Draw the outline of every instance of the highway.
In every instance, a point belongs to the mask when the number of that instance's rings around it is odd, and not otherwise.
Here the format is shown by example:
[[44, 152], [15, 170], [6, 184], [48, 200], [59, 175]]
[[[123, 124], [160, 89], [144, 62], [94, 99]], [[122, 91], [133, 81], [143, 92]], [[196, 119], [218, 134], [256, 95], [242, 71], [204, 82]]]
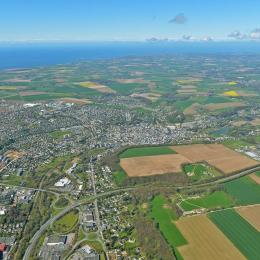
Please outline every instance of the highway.
[[[131, 191], [136, 190], [142, 187], [147, 187], [148, 183], [145, 184], [132, 187], [125, 187], [116, 189], [91, 196], [88, 198], [75, 203], [67, 207], [56, 215], [51, 218], [45, 223], [41, 226], [41, 227], [34, 235], [30, 241], [30, 243], [26, 250], [25, 254], [24, 255], [23, 260], [28, 260], [35, 245], [38, 240], [51, 224], [67, 213], [71, 210], [87, 203], [92, 202], [99, 198], [114, 195], [123, 192]], [[170, 187], [177, 189], [188, 189], [196, 187], [197, 188], [224, 183], [244, 176], [254, 172], [260, 170], [260, 165], [255, 167], [238, 173], [231, 176], [223, 177], [223, 178], [207, 182], [207, 183], [190, 184], [183, 186], [175, 186], [171, 184], [167, 185], [158, 185], [156, 186], [157, 188]]]
[[59, 195], [61, 193], [53, 191], [40, 188], [35, 188], [23, 186], [13, 185], [6, 183], [0, 182], [0, 186], [3, 185], [1, 186], [13, 187], [19, 189], [25, 189], [35, 191], [39, 191], [49, 193], [51, 193], [55, 195]]

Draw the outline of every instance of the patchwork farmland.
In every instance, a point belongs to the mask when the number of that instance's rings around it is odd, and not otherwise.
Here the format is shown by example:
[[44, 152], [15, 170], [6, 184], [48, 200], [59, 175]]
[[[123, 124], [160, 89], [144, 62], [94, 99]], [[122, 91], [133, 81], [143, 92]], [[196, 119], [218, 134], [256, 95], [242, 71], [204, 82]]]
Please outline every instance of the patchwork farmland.
[[183, 218], [177, 221], [176, 225], [188, 242], [189, 244], [178, 247], [178, 249], [184, 259], [201, 260], [209, 260], [207, 259], [217, 260], [221, 259], [226, 260], [241, 259], [246, 259], [239, 251], [225, 236], [208, 218], [206, 215], [198, 215], [200, 216], [195, 216]]
[[[187, 164], [191, 164], [204, 162], [218, 170], [222, 173], [226, 175], [254, 167], [260, 164], [258, 162], [228, 148], [221, 144], [196, 144], [192, 145], [188, 145], [172, 146], [171, 149], [178, 154], [170, 154], [169, 150], [162, 150], [162, 154], [149, 152], [149, 147], [145, 148], [141, 148], [142, 152], [138, 152], [138, 148], [135, 148], [127, 150], [120, 156], [120, 167], [126, 172], [128, 176], [133, 177], [145, 176], [160, 175], [168, 173], [178, 173], [183, 172], [183, 166]], [[146, 156], [146, 153], [151, 156]], [[154, 151], [154, 148], [150, 149]]]
[[256, 205], [244, 207], [237, 208], [236, 210], [240, 215], [241, 216], [255, 228], [260, 232], [260, 204]]
[[258, 165], [259, 163], [228, 148], [221, 144], [195, 144], [193, 145], [187, 145], [173, 146], [172, 148], [178, 153], [182, 155], [187, 158], [194, 163], [199, 162], [205, 161], [205, 162], [219, 170], [225, 174], [228, 174], [243, 170], [244, 169], [251, 168]]
[[211, 213], [209, 215], [210, 218], [216, 225], [225, 235], [243, 254], [247, 259], [255, 260], [259, 259], [260, 251], [260, 235], [259, 231], [250, 224], [233, 209], [227, 209], [229, 210], [224, 210]]

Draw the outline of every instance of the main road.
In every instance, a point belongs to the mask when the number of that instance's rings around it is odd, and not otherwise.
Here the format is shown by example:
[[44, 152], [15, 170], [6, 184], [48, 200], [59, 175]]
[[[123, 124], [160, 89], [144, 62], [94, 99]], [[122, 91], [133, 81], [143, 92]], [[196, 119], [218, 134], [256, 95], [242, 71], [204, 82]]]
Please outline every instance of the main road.
[[[53, 222], [54, 222], [73, 209], [90, 202], [92, 202], [99, 198], [103, 197], [107, 197], [118, 193], [135, 190], [144, 187], [148, 185], [146, 184], [144, 185], [140, 185], [132, 187], [125, 187], [116, 189], [91, 196], [89, 198], [76, 202], [73, 204], [67, 207], [44, 223], [40, 228], [34, 235], [30, 241], [29, 246], [28, 246], [24, 255], [23, 260], [29, 260], [32, 251], [36, 243], [41, 236]], [[161, 187], [171, 187], [177, 189], [188, 189], [196, 187], [197, 188], [203, 187], [211, 185], [219, 184], [227, 182], [244, 176], [254, 172], [260, 170], [260, 165], [253, 168], [245, 170], [230, 176], [224, 177], [220, 179], [210, 181], [206, 183], [198, 183], [190, 184], [183, 186], [175, 186], [170, 184], [164, 185], [157, 185], [156, 187], [160, 188]]]

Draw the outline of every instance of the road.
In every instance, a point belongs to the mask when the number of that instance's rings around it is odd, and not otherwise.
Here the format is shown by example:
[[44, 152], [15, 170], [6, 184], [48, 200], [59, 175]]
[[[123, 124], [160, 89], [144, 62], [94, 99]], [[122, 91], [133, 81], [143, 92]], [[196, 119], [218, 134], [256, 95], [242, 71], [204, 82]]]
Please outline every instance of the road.
[[[99, 233], [102, 240], [103, 242], [104, 240], [103, 234], [100, 221], [100, 217], [98, 207], [98, 202], [97, 198], [95, 199], [94, 200], [95, 212], [95, 216], [96, 224], [98, 229], [98, 233]], [[96, 198], [97, 193], [96, 190], [95, 177], [94, 168], [92, 163], [90, 163], [91, 173], [91, 177], [93, 190], [93, 194]], [[104, 250], [106, 255], [106, 259], [109, 260], [109, 258], [107, 252], [106, 246], [104, 243]]]
[[39, 191], [49, 193], [51, 193], [55, 195], [59, 195], [61, 193], [53, 191], [40, 188], [34, 188], [23, 186], [13, 185], [6, 183], [0, 182], [0, 187], [1, 185], [4, 186], [13, 187], [19, 189], [25, 189], [35, 191]]
[[[122, 192], [131, 191], [138, 189], [141, 187], [147, 187], [148, 184], [143, 184], [145, 185], [140, 185], [132, 187], [128, 187], [120, 188], [105, 192], [96, 195], [75, 203], [69, 206], [51, 218], [41, 226], [41, 227], [34, 235], [30, 241], [30, 243], [24, 255], [23, 260], [28, 260], [35, 245], [38, 240], [51, 224], [60, 218], [71, 210], [87, 203], [92, 202], [99, 198], [114, 195]], [[225, 177], [217, 180], [209, 181], [208, 183], [196, 184], [191, 184], [183, 186], [165, 185], [159, 185], [155, 187], [161, 188], [166, 187], [170, 187], [178, 189], [188, 189], [196, 187], [196, 188], [223, 183], [239, 178], [254, 172], [260, 170], [260, 166], [256, 166], [256, 167], [243, 171], [234, 175]]]
[[73, 209], [85, 204], [92, 202], [96, 199], [109, 196], [122, 192], [134, 190], [133, 186], [132, 188], [118, 189], [106, 192], [101, 193], [96, 195], [97, 196], [92, 196], [88, 198], [73, 204], [69, 206], [50, 219], [42, 225], [40, 229], [36, 232], [32, 238], [23, 258], [23, 260], [29, 260], [29, 255], [30, 257], [31, 252], [35, 245], [37, 241], [44, 232], [50, 225], [67, 213]]

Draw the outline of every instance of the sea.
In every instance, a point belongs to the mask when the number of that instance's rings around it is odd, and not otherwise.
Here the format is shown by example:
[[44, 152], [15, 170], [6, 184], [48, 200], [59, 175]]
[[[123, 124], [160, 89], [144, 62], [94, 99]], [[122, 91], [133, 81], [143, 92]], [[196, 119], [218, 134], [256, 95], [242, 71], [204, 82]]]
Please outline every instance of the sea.
[[121, 57], [146, 56], [174, 55], [187, 54], [199, 55], [203, 54], [244, 55], [248, 54], [252, 55], [256, 55], [260, 54], [260, 42], [254, 41], [250, 42], [112, 42], [94, 43], [62, 43], [58, 42], [52, 43], [0, 43], [0, 69], [10, 69], [40, 67], [44, 66], [75, 63], [86, 60], [107, 59]]

